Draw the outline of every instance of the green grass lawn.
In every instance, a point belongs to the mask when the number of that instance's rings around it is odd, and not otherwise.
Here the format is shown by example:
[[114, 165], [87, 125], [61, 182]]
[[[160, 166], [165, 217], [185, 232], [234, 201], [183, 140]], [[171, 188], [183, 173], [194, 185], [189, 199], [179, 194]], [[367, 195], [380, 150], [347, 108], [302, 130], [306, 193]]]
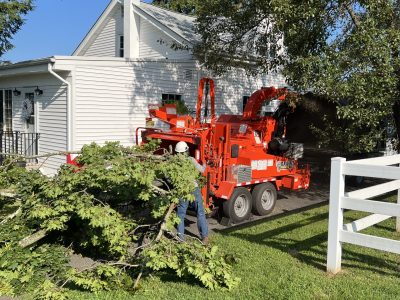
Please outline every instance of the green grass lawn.
[[[400, 299], [400, 256], [383, 252], [351, 245], [344, 245], [342, 272], [335, 276], [329, 275], [325, 272], [326, 264], [328, 213], [328, 206], [251, 225], [238, 229], [232, 229], [216, 234], [212, 238], [212, 243], [218, 246], [226, 252], [234, 254], [240, 261], [234, 265], [234, 273], [242, 279], [239, 286], [231, 291], [222, 290], [209, 291], [188, 278], [183, 282], [171, 275], [165, 274], [154, 275], [143, 280], [140, 289], [133, 295], [112, 292], [95, 295], [87, 293], [76, 293], [71, 296], [75, 299], [242, 299]], [[395, 221], [391, 219], [368, 229], [362, 232], [400, 240], [400, 234], [394, 231]], [[365, 216], [361, 213], [346, 212], [346, 222]]]

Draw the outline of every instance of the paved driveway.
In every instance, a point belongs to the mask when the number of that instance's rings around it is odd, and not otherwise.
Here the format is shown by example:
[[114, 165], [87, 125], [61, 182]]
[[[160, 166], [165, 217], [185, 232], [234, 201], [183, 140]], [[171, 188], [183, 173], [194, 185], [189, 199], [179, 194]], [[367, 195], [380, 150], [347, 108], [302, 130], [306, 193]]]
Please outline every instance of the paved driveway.
[[[273, 213], [267, 216], [262, 216], [252, 215], [249, 220], [238, 224], [229, 224], [229, 220], [217, 216], [208, 219], [210, 232], [218, 231], [234, 226], [238, 226], [252, 222], [258, 222], [264, 219], [267, 221], [268, 219], [277, 215], [290, 213], [299, 210], [310, 208], [322, 203], [327, 203], [329, 198], [329, 179], [326, 173], [313, 172], [312, 174], [310, 188], [307, 190], [298, 191], [282, 190], [278, 192], [278, 200]], [[196, 224], [196, 217], [190, 214], [188, 214], [185, 221], [187, 233], [193, 235], [198, 235], [198, 232]]]

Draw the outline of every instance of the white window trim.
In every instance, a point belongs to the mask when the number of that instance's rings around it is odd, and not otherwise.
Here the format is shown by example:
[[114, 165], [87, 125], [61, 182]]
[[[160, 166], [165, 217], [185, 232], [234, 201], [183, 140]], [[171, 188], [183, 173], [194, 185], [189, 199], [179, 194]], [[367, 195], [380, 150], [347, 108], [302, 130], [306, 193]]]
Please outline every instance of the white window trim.
[[6, 131], [6, 109], [5, 105], [6, 101], [6, 91], [11, 91], [11, 130], [8, 130], [12, 132], [14, 129], [14, 122], [13, 113], [14, 107], [13, 103], [14, 101], [14, 97], [12, 89], [0, 89], [1, 92], [3, 97], [2, 104], [3, 112], [3, 125], [1, 129], [1, 130]]

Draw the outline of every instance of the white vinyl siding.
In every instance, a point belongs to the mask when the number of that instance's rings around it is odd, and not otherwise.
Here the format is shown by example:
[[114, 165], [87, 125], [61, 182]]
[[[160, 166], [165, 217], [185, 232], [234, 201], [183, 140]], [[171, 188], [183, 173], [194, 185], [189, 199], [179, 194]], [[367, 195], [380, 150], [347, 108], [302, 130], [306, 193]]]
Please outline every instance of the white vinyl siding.
[[[74, 120], [75, 132], [75, 149], [79, 149], [85, 144], [96, 142], [102, 144], [107, 141], [119, 141], [125, 145], [133, 145], [135, 141], [135, 134], [136, 128], [145, 126], [145, 119], [148, 115], [148, 104], [161, 103], [163, 94], [180, 94], [191, 112], [195, 109], [197, 100], [198, 72], [195, 68], [194, 62], [183, 63], [167, 62], [142, 62], [118, 63], [114, 66], [101, 66], [88, 62], [86, 64], [80, 63], [75, 70], [76, 91]], [[285, 86], [282, 76], [266, 76], [258, 78], [249, 77], [242, 71], [238, 70], [231, 72], [222, 78], [216, 78], [216, 102], [217, 114], [242, 114], [242, 107], [243, 95], [250, 94], [263, 86]], [[192, 70], [193, 76], [187, 77], [187, 70]]]
[[[49, 75], [34, 75], [20, 76], [0, 79], [0, 89], [16, 88], [22, 92], [20, 96], [13, 96], [13, 130], [18, 131], [25, 132], [26, 128], [25, 120], [22, 119], [22, 106], [25, 93], [33, 93], [36, 86], [43, 90], [43, 95], [35, 97], [36, 108], [38, 109], [37, 116], [37, 127], [40, 134], [39, 145], [39, 154], [55, 152], [66, 151], [67, 130], [66, 113], [66, 87], [62, 86], [60, 82]], [[43, 169], [44, 173], [49, 174], [53, 173], [61, 164], [65, 162], [65, 157], [54, 157], [47, 160]]]
[[254, 92], [262, 87], [274, 86], [277, 87], [285, 87], [286, 85], [284, 77], [279, 74], [274, 74], [254, 76], [250, 76], [246, 75], [245, 71], [238, 69], [234, 69], [219, 77], [215, 77], [209, 74], [207, 75], [214, 79], [216, 92], [216, 110], [220, 115], [221, 113], [228, 114], [242, 114], [243, 110], [243, 95], [250, 95]]
[[170, 49], [174, 42], [170, 37], [158, 29], [147, 20], [141, 19], [140, 28], [140, 57], [143, 58], [169, 59], [184, 60], [189, 60], [194, 58], [190, 51], [184, 50], [176, 50]]
[[[39, 109], [38, 122], [38, 132], [40, 133], [39, 146], [39, 153], [47, 153], [67, 150], [67, 86], [49, 86], [46, 91], [43, 86], [44, 92], [43, 96], [53, 100], [50, 102], [42, 101], [37, 97]], [[64, 156], [58, 156], [50, 159], [46, 164], [46, 168], [53, 170], [57, 169], [61, 164], [65, 163], [66, 159]]]
[[104, 25], [94, 37], [91, 43], [89, 43], [88, 47], [81, 55], [85, 56], [110, 57], [114, 57], [119, 56], [119, 42], [118, 37], [123, 34], [122, 18], [121, 14], [120, 7], [117, 6], [106, 20]]
[[135, 141], [135, 131], [137, 127], [145, 126], [145, 119], [148, 115], [148, 103], [161, 103], [163, 92], [183, 94], [183, 99], [192, 98], [196, 91], [196, 82], [186, 82], [182, 80], [178, 68], [174, 65], [161, 64], [154, 62], [143, 62], [119, 67], [81, 66], [76, 68], [76, 82], [75, 127], [76, 132], [75, 139], [77, 149], [93, 141], [100, 143], [117, 140], [126, 145], [132, 145]]

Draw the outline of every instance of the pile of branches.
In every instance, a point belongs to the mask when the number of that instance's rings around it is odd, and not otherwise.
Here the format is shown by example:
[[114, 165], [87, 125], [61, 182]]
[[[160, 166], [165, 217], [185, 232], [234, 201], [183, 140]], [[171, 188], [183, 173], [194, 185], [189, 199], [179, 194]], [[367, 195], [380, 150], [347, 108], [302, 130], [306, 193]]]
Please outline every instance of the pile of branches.
[[123, 289], [132, 293], [138, 288], [140, 279], [151, 272], [173, 272], [180, 277], [191, 277], [210, 289], [223, 288], [232, 289], [239, 281], [232, 273], [232, 269], [217, 247], [204, 246], [197, 238], [187, 237], [184, 242], [177, 238], [174, 228], [178, 221], [173, 207], [183, 198], [192, 200], [196, 173], [192, 165], [185, 157], [177, 155], [153, 155], [158, 143], [154, 142], [143, 147], [129, 148], [116, 143], [108, 143], [103, 147], [93, 144], [84, 147], [78, 159], [79, 167], [63, 165], [54, 177], [43, 176], [39, 171], [30, 171], [18, 166], [15, 158], [0, 168], [0, 290], [0, 295], [33, 295], [37, 298], [60, 299], [68, 297], [69, 290], [81, 290], [95, 292], [104, 290]]

